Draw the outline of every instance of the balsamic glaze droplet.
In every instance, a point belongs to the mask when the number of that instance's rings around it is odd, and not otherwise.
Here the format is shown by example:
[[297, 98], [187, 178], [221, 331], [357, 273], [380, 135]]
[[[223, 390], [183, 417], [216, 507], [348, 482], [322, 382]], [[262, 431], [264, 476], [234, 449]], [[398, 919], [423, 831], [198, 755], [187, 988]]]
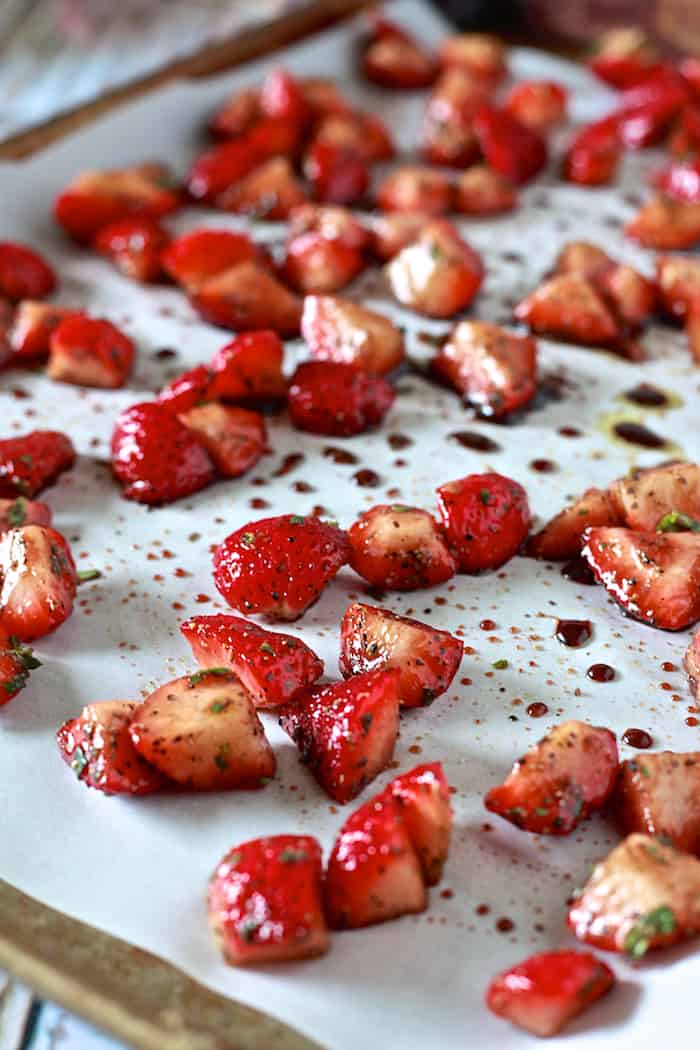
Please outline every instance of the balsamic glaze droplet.
[[358, 457], [353, 453], [348, 450], [334, 446], [325, 446], [322, 451], [323, 456], [332, 460], [337, 464], [350, 465], [356, 465], [359, 461]]
[[636, 445], [646, 448], [658, 449], [666, 447], [667, 443], [665, 439], [658, 435], [642, 424], [630, 421], [623, 421], [616, 424], [613, 428], [615, 435], [627, 443]]
[[592, 570], [588, 564], [584, 559], [579, 557], [566, 562], [562, 567], [561, 571], [561, 575], [575, 583], [586, 586], [594, 585], [596, 581]]
[[640, 749], [647, 749], [652, 746], [653, 741], [651, 736], [647, 731], [636, 728], [629, 728], [623, 733], [621, 738], [624, 744]]
[[626, 400], [634, 404], [646, 407], [655, 407], [660, 408], [668, 405], [669, 399], [665, 393], [652, 385], [643, 382], [626, 391], [621, 396]]
[[596, 682], [601, 683], [605, 683], [615, 680], [616, 673], [614, 668], [604, 663], [598, 663], [590, 666], [587, 670], [587, 677]]
[[477, 432], [467, 431], [460, 431], [449, 433], [448, 438], [463, 447], [482, 452], [494, 452], [501, 451], [501, 446], [490, 438]]
[[592, 625], [590, 621], [586, 620], [559, 619], [556, 625], [555, 636], [560, 643], [568, 647], [575, 648], [582, 647], [590, 640], [592, 633]]

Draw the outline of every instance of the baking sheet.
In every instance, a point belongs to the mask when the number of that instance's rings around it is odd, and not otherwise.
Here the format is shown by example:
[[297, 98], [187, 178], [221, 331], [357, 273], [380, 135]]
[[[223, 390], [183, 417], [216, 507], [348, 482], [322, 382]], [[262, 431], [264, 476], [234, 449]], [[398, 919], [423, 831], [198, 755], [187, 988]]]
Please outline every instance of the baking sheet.
[[[643, 420], [692, 459], [700, 453], [695, 405], [699, 382], [679, 332], [653, 326], [644, 340], [652, 359], [642, 367], [588, 350], [540, 340], [541, 373], [562, 398], [544, 397], [515, 425], [475, 423], [456, 397], [409, 373], [399, 380], [400, 395], [382, 430], [344, 442], [297, 433], [282, 416], [270, 422], [272, 452], [247, 478], [217, 485], [184, 502], [153, 512], [122, 500], [105, 464], [114, 417], [126, 405], [151, 396], [171, 375], [210, 357], [227, 335], [198, 321], [177, 290], [141, 288], [65, 244], [50, 222], [49, 207], [57, 190], [82, 169], [166, 157], [182, 173], [198, 145], [204, 118], [231, 88], [255, 83], [283, 58], [277, 55], [217, 80], [165, 88], [52, 147], [26, 164], [0, 166], [1, 236], [25, 239], [45, 250], [62, 274], [60, 302], [81, 305], [124, 326], [140, 346], [139, 363], [127, 391], [86, 393], [22, 371], [0, 376], [0, 431], [3, 436], [35, 427], [59, 427], [71, 435], [80, 453], [79, 465], [48, 493], [57, 527], [69, 537], [81, 568], [100, 567], [104, 577], [82, 588], [72, 620], [36, 647], [44, 665], [18, 699], [0, 711], [0, 876], [44, 902], [161, 955], [220, 992], [273, 1013], [333, 1050], [525, 1047], [530, 1038], [492, 1017], [481, 1004], [491, 974], [537, 950], [574, 944], [564, 928], [565, 898], [617, 838], [599, 818], [561, 842], [526, 835], [484, 812], [480, 797], [556, 718], [583, 718], [621, 732], [632, 726], [650, 730], [657, 748], [697, 749], [700, 731], [684, 725], [690, 699], [683, 674], [662, 672], [663, 660], [679, 665], [688, 635], [658, 632], [624, 619], [601, 588], [577, 587], [551, 567], [516, 557], [499, 574], [458, 578], [435, 590], [388, 596], [385, 605], [462, 634], [470, 649], [450, 690], [429, 709], [405, 713], [396, 754], [401, 769], [440, 758], [455, 792], [456, 827], [448, 868], [424, 915], [333, 937], [330, 954], [316, 961], [247, 972], [225, 967], [207, 930], [204, 896], [208, 874], [229, 846], [248, 837], [290, 831], [316, 833], [327, 851], [350, 808], [337, 807], [321, 794], [272, 716], [262, 715], [279, 757], [279, 777], [263, 792], [133, 799], [106, 798], [77, 782], [59, 759], [52, 737], [57, 726], [90, 701], [136, 696], [194, 666], [177, 628], [185, 616], [224, 610], [211, 579], [209, 547], [250, 519], [322, 505], [345, 526], [372, 503], [398, 500], [431, 507], [436, 484], [487, 468], [510, 474], [526, 485], [534, 512], [544, 519], [589, 484], [605, 484], [631, 467], [664, 458], [610, 442], [603, 421], [610, 413]], [[545, 176], [523, 192], [524, 207], [508, 218], [459, 223], [485, 259], [489, 278], [472, 311], [479, 318], [506, 322], [513, 304], [535, 285], [564, 241], [585, 236], [650, 273], [654, 261], [620, 234], [653, 156], [627, 158], [622, 184], [614, 190], [581, 190]], [[680, 1047], [694, 1045], [687, 1011], [700, 977], [700, 960], [688, 946], [659, 954], [638, 967], [612, 959], [621, 982], [616, 991], [549, 1043], [554, 1048], [652, 1047], [662, 1031]], [[399, 98], [358, 83], [354, 73], [352, 23], [289, 50], [282, 60], [294, 73], [339, 76], [351, 97], [385, 117], [406, 151], [416, 144], [423, 97]], [[320, 652], [330, 678], [336, 675], [339, 621], [349, 600], [363, 597], [363, 583], [346, 568], [302, 621], [289, 627]], [[555, 76], [586, 95], [573, 98], [576, 119], [587, 119], [608, 106], [610, 97], [581, 70], [535, 51], [517, 50], [511, 63], [517, 76]], [[407, 327], [411, 356], [424, 360], [432, 349], [421, 336], [448, 326], [419, 320], [386, 299], [376, 270], [361, 277], [349, 294], [387, 311]], [[625, 409], [618, 396], [642, 378], [678, 394], [681, 404], [665, 414]], [[424, 41], [437, 41], [445, 28], [434, 11], [411, 0], [394, 8]], [[566, 650], [554, 639], [555, 617], [589, 618], [595, 633], [585, 649]], [[484, 456], [461, 447], [447, 436], [465, 428], [490, 435], [502, 449]], [[237, 219], [191, 209], [173, 227], [241, 226]], [[618, 669], [616, 682], [599, 686], [585, 677], [587, 666], [603, 660]], [[336, 465], [321, 449], [341, 443], [359, 457], [357, 467]], [[383, 480], [377, 489], [361, 489], [350, 478], [360, 466], [371, 466]], [[286, 454], [300, 451], [306, 460], [292, 472], [275, 477]], [[279, 244], [283, 227], [256, 223], [255, 236]], [[558, 472], [539, 475], [528, 466], [535, 457], [555, 460]], [[397, 453], [387, 442], [390, 433], [409, 434], [415, 444]], [[531, 701], [545, 701], [550, 713], [537, 721], [524, 713]], [[565, 439], [556, 433], [563, 425], [580, 427], [582, 437]], [[387, 783], [394, 771], [382, 775], [363, 798]], [[263, 497], [270, 509], [251, 510], [250, 500]], [[294, 491], [298, 479], [313, 484], [315, 492]], [[514, 921], [510, 933], [496, 929], [501, 917]], [[171, 361], [155, 356], [165, 347], [178, 351]]]

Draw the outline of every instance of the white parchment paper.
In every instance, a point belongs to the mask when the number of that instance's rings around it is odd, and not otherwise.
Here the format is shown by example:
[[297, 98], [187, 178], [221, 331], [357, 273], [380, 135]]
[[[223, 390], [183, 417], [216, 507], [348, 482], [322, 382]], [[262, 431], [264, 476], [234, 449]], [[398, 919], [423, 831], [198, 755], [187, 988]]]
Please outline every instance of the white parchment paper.
[[[574, 944], [564, 928], [565, 899], [617, 837], [597, 818], [563, 841], [527, 836], [483, 811], [481, 796], [556, 718], [583, 718], [615, 729], [646, 728], [658, 748], [695, 749], [700, 733], [684, 724], [690, 699], [683, 674], [662, 672], [663, 660], [679, 665], [688, 634], [668, 634], [625, 620], [601, 588], [581, 587], [561, 578], [558, 569], [517, 558], [496, 574], [458, 578], [436, 590], [387, 597], [386, 605], [462, 634], [469, 650], [450, 691], [430, 708], [404, 714], [397, 754], [401, 769], [439, 758], [455, 788], [456, 830], [446, 875], [424, 915], [334, 937], [329, 955], [317, 961], [247, 972], [225, 967], [207, 930], [204, 897], [207, 878], [221, 855], [236, 841], [271, 832], [311, 832], [328, 848], [347, 813], [322, 795], [271, 716], [263, 716], [280, 760], [277, 780], [262, 792], [138, 799], [106, 798], [75, 781], [53, 745], [55, 728], [89, 701], [132, 697], [194, 666], [177, 628], [184, 616], [222, 610], [210, 573], [210, 547], [251, 518], [286, 512], [308, 513], [319, 503], [345, 526], [372, 503], [397, 499], [431, 508], [436, 484], [484, 469], [500, 470], [526, 485], [534, 512], [544, 519], [589, 484], [605, 484], [631, 467], [665, 458], [610, 441], [604, 422], [612, 414], [645, 421], [689, 458], [698, 458], [697, 377], [680, 332], [653, 326], [644, 338], [651, 360], [641, 367], [598, 352], [540, 340], [541, 372], [563, 397], [545, 398], [513, 426], [476, 423], [455, 396], [410, 373], [400, 380], [400, 395], [383, 429], [345, 442], [296, 433], [282, 415], [270, 423], [272, 452], [243, 480], [218, 484], [190, 500], [152, 512], [122, 500], [105, 464], [114, 417], [124, 406], [149, 396], [175, 373], [209, 358], [227, 335], [200, 322], [176, 289], [139, 287], [65, 243], [50, 221], [50, 204], [58, 189], [82, 169], [165, 157], [182, 173], [198, 146], [205, 117], [232, 87], [255, 83], [283, 58], [275, 57], [209, 82], [168, 87], [57, 144], [25, 164], [0, 166], [0, 236], [21, 238], [45, 250], [61, 273], [60, 301], [84, 306], [123, 325], [139, 345], [139, 362], [128, 390], [92, 393], [50, 383], [42, 374], [6, 373], [0, 376], [0, 432], [4, 436], [39, 426], [68, 431], [80, 451], [79, 465], [48, 493], [58, 527], [69, 537], [81, 567], [99, 567], [104, 577], [82, 588], [73, 619], [36, 647], [44, 664], [23, 694], [0, 712], [0, 875], [50, 905], [162, 955], [218, 991], [274, 1013], [332, 1050], [451, 1050], [529, 1046], [529, 1038], [494, 1018], [482, 1006], [483, 990], [493, 973], [537, 950]], [[653, 157], [628, 158], [620, 187], [585, 191], [544, 176], [523, 192], [524, 207], [508, 218], [459, 224], [487, 261], [488, 281], [471, 312], [480, 318], [504, 321], [568, 239], [588, 238], [651, 274], [654, 260], [625, 240], [621, 232]], [[634, 966], [612, 960], [622, 984], [550, 1045], [555, 1048], [652, 1047], [662, 1031], [680, 1047], [696, 1046], [690, 1006], [700, 978], [700, 961], [687, 946]], [[385, 117], [405, 151], [416, 146], [423, 98], [391, 96], [356, 81], [351, 24], [285, 52], [283, 62], [296, 73], [338, 76], [353, 99]], [[336, 676], [339, 622], [348, 600], [364, 595], [361, 580], [345, 569], [301, 622], [292, 627], [325, 658], [328, 676]], [[610, 97], [581, 70], [536, 52], [516, 51], [512, 63], [516, 76], [555, 76], [570, 85], [577, 120], [604, 111]], [[448, 327], [421, 321], [389, 302], [376, 271], [359, 279], [350, 294], [391, 313], [407, 328], [411, 354], [420, 361], [432, 350], [419, 335]], [[677, 393], [680, 404], [664, 414], [626, 408], [618, 396], [642, 379]], [[424, 41], [436, 41], [445, 29], [429, 8], [408, 0], [395, 10]], [[564, 650], [554, 636], [556, 617], [589, 618], [595, 633], [584, 649]], [[448, 434], [475, 429], [496, 439], [502, 450], [483, 455], [458, 446]], [[238, 225], [234, 218], [188, 209], [172, 227]], [[587, 667], [602, 660], [618, 669], [615, 682], [599, 686], [585, 677]], [[358, 467], [336, 465], [321, 449], [340, 443], [358, 455]], [[360, 489], [351, 476], [361, 465], [373, 468], [383, 480], [377, 489]], [[286, 476], [274, 476], [287, 453], [304, 452], [305, 461]], [[545, 476], [529, 468], [533, 458], [552, 458], [559, 470]], [[397, 453], [386, 441], [391, 433], [409, 434], [415, 444]], [[524, 711], [533, 700], [547, 703], [550, 714], [536, 721]], [[255, 235], [279, 243], [283, 227], [258, 225]], [[496, 922], [505, 916], [515, 923], [511, 932], [498, 932]], [[557, 428], [575, 425], [579, 438], [560, 437]], [[155, 357], [165, 346], [178, 352], [172, 361]], [[315, 486], [309, 494], [292, 489], [298, 479]], [[270, 509], [251, 510], [250, 500], [263, 497]]]

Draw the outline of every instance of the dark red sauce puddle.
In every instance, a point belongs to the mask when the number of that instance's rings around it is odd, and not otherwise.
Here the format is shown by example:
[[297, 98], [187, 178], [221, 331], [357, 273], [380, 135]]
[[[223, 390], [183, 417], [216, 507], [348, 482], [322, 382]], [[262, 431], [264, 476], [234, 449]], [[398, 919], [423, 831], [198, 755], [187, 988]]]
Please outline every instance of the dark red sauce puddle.
[[586, 673], [588, 678], [599, 683], [605, 683], [615, 680], [616, 673], [614, 668], [604, 663], [597, 663], [589, 667]]
[[658, 435], [642, 424], [628, 421], [623, 421], [614, 425], [613, 430], [616, 436], [627, 443], [634, 444], [646, 448], [658, 449], [665, 448], [667, 444], [666, 440]]
[[636, 728], [629, 728], [623, 732], [621, 739], [624, 743], [638, 749], [647, 749], [652, 746], [653, 741], [651, 736], [647, 731]]
[[555, 636], [560, 643], [568, 647], [575, 648], [582, 647], [590, 640], [592, 633], [592, 625], [590, 621], [586, 620], [577, 620], [559, 619], [556, 625]]

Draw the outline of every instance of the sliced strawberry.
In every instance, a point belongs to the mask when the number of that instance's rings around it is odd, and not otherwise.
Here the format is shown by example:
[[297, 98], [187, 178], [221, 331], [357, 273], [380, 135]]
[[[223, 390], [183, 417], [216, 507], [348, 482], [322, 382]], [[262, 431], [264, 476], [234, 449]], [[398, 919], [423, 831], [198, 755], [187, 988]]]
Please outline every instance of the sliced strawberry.
[[567, 89], [557, 82], [544, 80], [527, 80], [519, 83], [511, 90], [505, 102], [505, 108], [519, 123], [534, 130], [545, 133], [566, 119], [568, 95]]
[[631, 529], [652, 532], [658, 528], [665, 532], [670, 524], [672, 532], [673, 521], [664, 525], [664, 519], [670, 515], [680, 515], [694, 520], [700, 529], [700, 468], [697, 464], [684, 462], [674, 462], [660, 466], [635, 470], [610, 485], [610, 494], [614, 504], [619, 509], [620, 523]]
[[391, 761], [399, 730], [399, 670], [386, 669], [353, 676], [345, 681], [312, 688], [281, 709], [279, 722], [299, 748], [302, 761], [307, 764], [317, 781], [330, 797], [340, 803], [345, 803], [356, 797]]
[[700, 299], [700, 261], [686, 256], [659, 256], [656, 261], [657, 275], [657, 286], [662, 306], [666, 313], [674, 317], [684, 319], [694, 299]]
[[185, 621], [180, 629], [199, 664], [205, 667], [227, 667], [235, 673], [249, 692], [256, 706], [260, 708], [276, 707], [295, 699], [315, 682], [323, 672], [323, 663], [305, 643], [291, 635], [268, 631], [257, 625], [238, 617], [222, 614], [213, 616], [198, 616]]
[[12, 498], [20, 495], [31, 498], [50, 485], [64, 472], [73, 466], [76, 456], [72, 443], [67, 436], [57, 431], [36, 430], [15, 438], [0, 439], [0, 497]]
[[572, 241], [564, 245], [557, 256], [552, 272], [552, 276], [575, 274], [589, 280], [595, 278], [602, 272], [614, 266], [614, 260], [601, 248], [597, 245], [586, 241]]
[[700, 536], [689, 533], [670, 533], [640, 532], [622, 528], [596, 527], [585, 531], [582, 553], [597, 579], [630, 616], [662, 629], [679, 630], [686, 628], [700, 618]]
[[277, 332], [263, 329], [239, 335], [219, 350], [210, 363], [211, 384], [208, 396], [228, 401], [238, 401], [255, 404], [285, 400], [287, 395], [287, 383], [282, 370], [284, 349]]
[[506, 49], [504, 43], [496, 36], [484, 33], [464, 33], [447, 37], [442, 42], [439, 51], [440, 63], [446, 67], [459, 67], [490, 87], [494, 87], [506, 75]]
[[308, 346], [313, 359], [354, 365], [365, 372], [381, 375], [391, 371], [400, 364], [404, 356], [403, 335], [390, 319], [381, 314], [363, 307], [349, 300], [331, 296], [310, 295], [305, 297], [301, 325], [301, 333]]
[[595, 488], [589, 488], [569, 506], [563, 509], [538, 532], [529, 539], [526, 548], [527, 554], [533, 557], [551, 561], [565, 561], [576, 557], [580, 554], [583, 543], [583, 534], [590, 526], [612, 526], [622, 524], [620, 513], [608, 491]]
[[393, 796], [397, 803], [402, 820], [420, 862], [425, 882], [430, 886], [440, 882], [449, 851], [452, 822], [452, 811], [449, 786], [440, 763], [435, 762], [418, 766], [407, 773], [396, 777], [388, 786], [384, 794]]
[[253, 262], [243, 262], [207, 280], [193, 296], [191, 301], [204, 320], [220, 327], [238, 330], [272, 329], [283, 335], [293, 336], [298, 333], [301, 313], [301, 304], [298, 298], [289, 291], [262, 266]]
[[390, 132], [382, 120], [374, 114], [347, 110], [341, 113], [336, 112], [326, 115], [314, 129], [313, 142], [351, 151], [358, 155], [368, 164], [391, 159], [394, 155], [394, 146]]
[[695, 696], [700, 699], [700, 629], [697, 629], [685, 652], [683, 663], [689, 679], [690, 688]]
[[632, 267], [624, 264], [616, 264], [597, 275], [595, 279], [596, 286], [612, 307], [615, 314], [632, 330], [638, 330], [648, 321], [655, 311], [657, 303], [657, 294], [655, 284]]
[[455, 556], [461, 572], [472, 573], [498, 568], [516, 554], [527, 536], [531, 519], [526, 492], [520, 484], [509, 478], [495, 473], [469, 475], [462, 479], [444, 484], [437, 489], [439, 509], [447, 541]]
[[309, 292], [330, 293], [341, 290], [355, 278], [364, 267], [364, 260], [360, 251], [337, 238], [330, 239], [317, 232], [307, 232], [292, 237], [287, 244], [283, 272], [284, 279], [296, 290], [303, 293]]
[[402, 812], [396, 799], [385, 792], [361, 805], [346, 821], [337, 836], [328, 863], [325, 882], [325, 910], [330, 927], [334, 929], [359, 928], [425, 910], [428, 903], [419, 861], [402, 818]]
[[618, 323], [600, 295], [587, 279], [574, 273], [553, 277], [545, 282], [516, 306], [515, 315], [518, 320], [524, 322], [536, 333], [584, 345], [603, 345], [614, 343], [621, 335]]
[[218, 590], [231, 607], [246, 613], [264, 613], [274, 619], [296, 620], [317, 600], [326, 585], [349, 559], [349, 547], [347, 537], [341, 529], [312, 517], [285, 515], [251, 522], [229, 535], [214, 552], [214, 580]]
[[431, 54], [427, 51], [411, 36], [403, 30], [382, 19], [382, 25], [379, 30], [375, 29], [363, 52], [361, 60], [361, 69], [367, 79], [383, 87], [395, 90], [412, 90], [428, 86], [433, 82], [437, 73], [437, 65]]
[[152, 282], [158, 280], [163, 273], [161, 258], [162, 253], [168, 246], [170, 237], [166, 230], [154, 219], [144, 218], [128, 218], [109, 225], [101, 229], [95, 239], [94, 245], [98, 252], [111, 259], [119, 270], [126, 276], [141, 282]]
[[668, 66], [661, 65], [640, 83], [623, 91], [621, 98], [621, 105], [618, 113], [620, 138], [627, 148], [636, 149], [655, 144], [665, 135], [671, 123], [690, 99], [690, 95], [687, 84], [676, 70]]
[[700, 861], [648, 835], [631, 834], [595, 867], [587, 883], [570, 905], [568, 924], [578, 939], [606, 950], [623, 952], [633, 959], [640, 959], [650, 950], [664, 947], [700, 933]]
[[485, 322], [462, 321], [455, 327], [430, 364], [432, 372], [457, 390], [467, 404], [472, 405], [481, 416], [500, 419], [528, 404], [535, 395], [537, 389], [536, 374], [537, 347], [534, 339], [515, 335], [496, 325]]
[[676, 200], [694, 203], [700, 202], [700, 162], [696, 159], [681, 163], [677, 162], [658, 172], [653, 177], [652, 182], [662, 193]]
[[649, 753], [621, 764], [613, 805], [615, 814], [624, 833], [641, 832], [654, 836], [687, 853], [700, 853], [700, 816], [697, 805], [700, 789], [700, 752], [676, 753], [669, 750], [657, 753]]
[[[186, 178], [187, 191], [194, 200], [215, 206], [220, 195], [249, 173], [267, 157], [260, 156], [250, 140], [252, 129], [232, 141], [228, 141], [207, 150], [198, 156], [191, 167]], [[296, 146], [297, 134], [290, 124], [290, 133], [285, 143], [288, 149], [279, 149], [279, 154], [285, 154]], [[287, 122], [276, 122], [279, 126]]]
[[222, 859], [210, 880], [208, 894], [209, 921], [226, 963], [237, 966], [302, 959], [324, 954], [328, 948], [328, 937], [322, 902], [322, 857], [320, 845], [314, 837], [303, 835], [277, 835], [252, 840], [235, 846]]
[[595, 810], [602, 807], [613, 791], [618, 769], [618, 750], [615, 736], [610, 730], [577, 721], [568, 721], [557, 725], [514, 764], [512, 770], [503, 783], [491, 789], [484, 798], [486, 808], [524, 830], [540, 834], [568, 835]]
[[0, 296], [15, 302], [25, 299], [42, 299], [55, 290], [57, 283], [56, 275], [52, 267], [34, 250], [24, 245], [12, 242], [2, 241], [0, 245]]
[[426, 706], [447, 691], [458, 669], [463, 653], [463, 643], [451, 634], [410, 618], [399, 616], [387, 610], [355, 602], [347, 608], [341, 624], [341, 649], [339, 665], [344, 678], [371, 670], [394, 668], [400, 670], [399, 697], [402, 706], [412, 707]]
[[700, 364], [700, 298], [690, 303], [685, 320], [685, 331], [688, 342], [688, 348], [695, 362]]
[[429, 100], [425, 111], [422, 152], [427, 162], [463, 168], [479, 159], [480, 151], [473, 124], [473, 118], [481, 106], [488, 101], [488, 91], [466, 71], [453, 67], [446, 70], [440, 77]]
[[39, 525], [47, 528], [51, 525], [52, 515], [50, 507], [46, 503], [27, 500], [21, 496], [14, 499], [0, 499], [0, 534], [13, 528], [17, 528], [26, 525]]
[[423, 315], [438, 318], [448, 318], [468, 307], [476, 295], [484, 279], [484, 268], [479, 255], [463, 240], [449, 223], [434, 221], [424, 227], [415, 242], [402, 249], [387, 265], [386, 272], [393, 293], [400, 303]]
[[196, 435], [176, 418], [167, 405], [156, 402], [136, 404], [121, 413], [116, 422], [111, 444], [113, 472], [124, 487], [123, 494], [125, 498], [149, 504], [169, 503], [199, 491], [213, 480], [214, 468], [206, 449]]
[[7, 636], [4, 630], [0, 630], [0, 707], [12, 700], [26, 685], [29, 679], [31, 671], [41, 666], [40, 662], [34, 655], [32, 650], [18, 642], [16, 638]]
[[162, 267], [175, 281], [189, 292], [195, 292], [211, 278], [243, 262], [255, 261], [259, 251], [246, 234], [214, 229], [196, 229], [173, 240], [162, 254]]
[[304, 233], [314, 233], [330, 241], [341, 241], [345, 246], [361, 251], [368, 247], [370, 240], [370, 233], [349, 209], [340, 206], [306, 203], [292, 210], [289, 219], [290, 240]]
[[180, 421], [193, 432], [207, 451], [218, 472], [225, 477], [235, 478], [245, 473], [261, 458], [267, 447], [267, 433], [264, 418], [258, 413], [243, 408], [226, 406], [215, 402], [196, 406], [179, 415]]
[[128, 168], [105, 171], [88, 171], [81, 174], [55, 201], [54, 214], [57, 221], [71, 237], [79, 242], [90, 243], [101, 229], [115, 222], [136, 217], [157, 219], [177, 209], [181, 202], [180, 194], [172, 189], [167, 171], [161, 164], [145, 164]]
[[396, 212], [377, 216], [374, 221], [372, 233], [372, 250], [379, 259], [387, 261], [393, 258], [404, 248], [416, 241], [421, 231], [430, 221], [430, 216], [424, 213], [408, 212]]
[[143, 758], [172, 781], [194, 790], [222, 790], [263, 787], [275, 774], [276, 762], [251, 698], [236, 676], [223, 668], [198, 671], [157, 688], [133, 713], [129, 731], [135, 748]]
[[679, 201], [667, 197], [657, 196], [649, 200], [625, 226], [625, 234], [645, 247], [665, 251], [687, 248], [691, 247], [700, 240], [700, 203]]
[[319, 119], [329, 115], [350, 112], [350, 103], [344, 95], [336, 80], [329, 77], [303, 77], [300, 82], [306, 99], [310, 107], [314, 118]]
[[301, 363], [290, 380], [289, 395], [289, 410], [291, 422], [296, 428], [313, 433], [337, 436], [353, 436], [381, 423], [396, 397], [393, 388], [383, 377], [366, 373], [350, 364], [322, 360]]
[[287, 157], [273, 157], [254, 169], [240, 180], [220, 194], [217, 200], [217, 206], [224, 210], [249, 215], [253, 217], [272, 221], [286, 219], [293, 208], [297, 207], [306, 200], [306, 194]]
[[69, 545], [63, 536], [54, 530], [36, 525], [28, 525], [5, 532], [0, 538], [0, 630], [22, 641], [31, 641], [49, 634], [58, 627], [71, 615], [77, 586], [77, 574]]
[[598, 43], [595, 53], [588, 63], [592, 71], [604, 82], [616, 88], [624, 89], [635, 85], [646, 79], [658, 64], [658, 52], [646, 33], [637, 26], [611, 29], [605, 32]]
[[185, 412], [197, 405], [211, 399], [212, 375], [210, 368], [205, 365], [199, 365], [178, 376], [163, 388], [158, 395], [158, 402], [166, 406], [169, 411], [176, 414]]
[[314, 197], [317, 201], [328, 204], [345, 205], [355, 203], [364, 197], [370, 182], [369, 165], [362, 153], [352, 148], [341, 146], [325, 141], [314, 140], [309, 148], [304, 160], [304, 173], [312, 188]]
[[73, 314], [64, 318], [52, 332], [50, 338], [50, 353], [47, 374], [53, 380], [85, 387], [111, 389], [122, 387], [130, 375], [135, 354], [133, 341], [108, 320], [88, 317], [82, 314]]
[[27, 300], [19, 304], [15, 312], [9, 334], [9, 340], [12, 352], [11, 364], [20, 364], [25, 361], [48, 355], [51, 336], [54, 331], [65, 318], [77, 314], [81, 314], [79, 310]]
[[444, 214], [451, 210], [453, 191], [448, 177], [443, 173], [431, 168], [412, 166], [403, 166], [394, 170], [379, 186], [376, 193], [377, 206], [382, 210], [390, 212], [417, 212], [431, 216]]
[[586, 126], [577, 132], [569, 144], [564, 156], [562, 166], [562, 175], [567, 181], [588, 186], [606, 185], [613, 181], [616, 175], [622, 152], [619, 134], [618, 115], [614, 114]]
[[450, 579], [456, 572], [455, 560], [447, 547], [442, 530], [431, 514], [421, 509], [398, 505], [378, 505], [363, 514], [347, 533], [351, 547], [350, 562], [353, 569], [373, 586], [392, 590], [407, 591], [431, 587]]
[[208, 130], [213, 137], [220, 139], [235, 138], [250, 129], [260, 115], [260, 92], [256, 89], [242, 89], [231, 96], [215, 111], [208, 123]]
[[159, 771], [144, 760], [134, 747], [129, 732], [129, 725], [139, 705], [135, 702], [118, 700], [109, 702], [94, 703], [84, 707], [79, 717], [65, 722], [57, 732], [59, 753], [78, 778], [88, 786], [109, 795], [120, 794], [142, 795], [155, 792], [166, 787], [167, 782]]
[[[687, 159], [697, 152], [700, 147], [700, 107], [696, 101], [684, 106], [674, 124], [673, 129], [667, 141], [667, 149], [671, 155], [680, 159]], [[697, 170], [690, 175], [691, 181], [695, 182]], [[683, 180], [680, 186], [685, 186]], [[673, 188], [672, 182], [669, 188]]]
[[507, 110], [485, 105], [479, 110], [474, 119], [474, 128], [482, 153], [491, 168], [507, 178], [516, 185], [521, 185], [533, 179], [547, 163], [548, 156], [546, 142], [537, 131], [519, 122]]
[[590, 953], [568, 950], [537, 954], [501, 973], [490, 982], [486, 995], [486, 1004], [493, 1013], [536, 1036], [544, 1037], [557, 1034], [574, 1018], [611, 990], [615, 980], [614, 972], [605, 964]]
[[308, 123], [311, 117], [311, 109], [307, 100], [302, 83], [287, 70], [279, 68], [268, 73], [262, 85], [259, 102], [262, 113], [268, 117], [281, 119], [302, 126]]
[[511, 182], [502, 175], [481, 164], [476, 164], [466, 169], [458, 179], [455, 189], [455, 210], [464, 214], [475, 216], [485, 216], [509, 212], [518, 206], [517, 194]]

